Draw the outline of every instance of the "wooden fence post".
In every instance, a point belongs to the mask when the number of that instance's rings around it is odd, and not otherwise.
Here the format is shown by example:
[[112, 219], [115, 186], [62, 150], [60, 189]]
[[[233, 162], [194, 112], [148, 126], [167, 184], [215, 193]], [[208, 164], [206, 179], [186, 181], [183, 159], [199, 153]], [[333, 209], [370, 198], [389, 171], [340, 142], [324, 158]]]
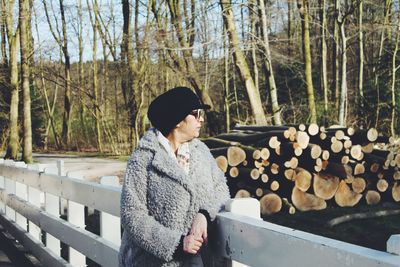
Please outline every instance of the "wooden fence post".
[[[0, 187], [1, 189], [5, 189], [5, 178], [2, 176], [0, 176]], [[5, 213], [5, 203], [0, 200], [0, 213], [6, 214]], [[0, 159], [0, 164], [3, 165], [4, 165], [4, 159]]]
[[[59, 197], [49, 193], [45, 193], [45, 209], [48, 213], [57, 217], [58, 218], [60, 217], [59, 202], [60, 202]], [[57, 255], [59, 256], [61, 255], [60, 246], [60, 241], [49, 233], [46, 233], [46, 247], [47, 247]], [[53, 168], [49, 167], [45, 168], [45, 172], [51, 174], [61, 175], [64, 173], [64, 169], [63, 161], [58, 161], [57, 164], [56, 168]]]
[[[120, 218], [110, 214], [104, 212], [100, 212], [100, 236], [101, 236], [106, 239], [119, 246], [120, 246], [121, 242], [121, 227], [115, 227], [121, 225], [120, 220]], [[100, 184], [109, 186], [120, 187], [119, 178], [116, 176], [104, 176], [100, 178]]]
[[395, 234], [397, 235], [392, 235], [387, 242], [387, 252], [398, 255], [400, 255], [400, 234]]
[[[28, 186], [28, 201], [35, 206], [39, 208], [41, 207], [41, 196], [42, 192], [34, 187]], [[29, 228], [29, 233], [35, 238], [40, 241], [41, 241], [41, 231], [40, 227], [39, 227], [30, 221], [28, 222]], [[38, 164], [29, 164], [27, 167], [28, 169], [40, 172], [43, 171], [44, 167], [42, 165]]]
[[[253, 198], [240, 198], [236, 199], [229, 199], [225, 205], [225, 210], [234, 214], [246, 216], [254, 218], [259, 219], [261, 220], [260, 213], [260, 205], [259, 201]], [[230, 261], [229, 263], [228, 261], [228, 266], [233, 267], [244, 267], [249, 266], [235, 261], [234, 261]]]
[[[5, 192], [8, 194], [15, 194], [16, 190], [16, 185], [15, 181], [9, 179], [8, 180], [6, 176], [4, 181], [5, 187]], [[14, 221], [16, 221], [16, 214], [15, 210], [11, 208], [6, 205], [5, 208], [5, 213], [7, 217]], [[12, 160], [5, 160], [4, 163], [7, 166], [14, 166], [14, 161]]]
[[[68, 222], [79, 227], [83, 229], [85, 229], [85, 216], [84, 205], [68, 200], [68, 204], [67, 213]], [[72, 265], [80, 267], [82, 266], [86, 266], [86, 259], [85, 255], [79, 252], [73, 248], [69, 246], [69, 261]], [[70, 177], [72, 178], [79, 179], [83, 180], [83, 175], [80, 174], [76, 172], [73, 173], [74, 177]]]
[[[15, 182], [15, 195], [20, 198], [27, 201], [28, 199], [28, 194], [27, 187], [25, 184], [17, 182]], [[27, 227], [28, 223], [26, 218], [18, 213], [16, 213], [16, 222], [19, 226], [25, 230], [29, 229]], [[28, 166], [23, 162], [19, 161], [14, 163], [14, 167], [21, 168], [25, 168]]]

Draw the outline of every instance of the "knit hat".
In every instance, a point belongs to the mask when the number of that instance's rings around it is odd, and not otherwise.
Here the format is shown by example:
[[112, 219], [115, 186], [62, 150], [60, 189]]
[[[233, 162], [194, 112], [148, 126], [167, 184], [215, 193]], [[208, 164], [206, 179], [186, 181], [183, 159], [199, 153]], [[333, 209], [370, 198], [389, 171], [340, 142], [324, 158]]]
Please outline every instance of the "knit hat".
[[189, 114], [192, 110], [199, 109], [209, 109], [211, 106], [202, 104], [200, 100], [196, 94], [190, 89], [186, 87], [175, 87], [156, 97], [150, 104], [147, 114], [150, 121], [152, 125], [160, 131], [165, 136], [169, 134], [171, 130]]

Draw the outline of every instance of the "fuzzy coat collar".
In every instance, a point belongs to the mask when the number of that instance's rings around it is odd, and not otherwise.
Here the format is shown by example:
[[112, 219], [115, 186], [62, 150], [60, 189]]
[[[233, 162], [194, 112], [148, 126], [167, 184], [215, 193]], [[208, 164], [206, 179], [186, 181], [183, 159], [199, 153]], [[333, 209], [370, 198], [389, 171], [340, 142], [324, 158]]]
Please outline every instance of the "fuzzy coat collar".
[[186, 174], [182, 168], [178, 165], [177, 161], [167, 154], [165, 150], [159, 142], [156, 135], [156, 131], [153, 127], [145, 133], [145, 134], [141, 139], [138, 145], [138, 149], [151, 151], [154, 155], [152, 162], [152, 166], [172, 179], [176, 180], [182, 186], [193, 196], [194, 192], [195, 192], [194, 187], [196, 183], [195, 180], [200, 174], [197, 169], [201, 168], [197, 163], [201, 162], [201, 158], [203, 154], [202, 149], [201, 143], [198, 139], [194, 139], [188, 142], [189, 143], [190, 159], [189, 163], [191, 167], [189, 173], [190, 174]]

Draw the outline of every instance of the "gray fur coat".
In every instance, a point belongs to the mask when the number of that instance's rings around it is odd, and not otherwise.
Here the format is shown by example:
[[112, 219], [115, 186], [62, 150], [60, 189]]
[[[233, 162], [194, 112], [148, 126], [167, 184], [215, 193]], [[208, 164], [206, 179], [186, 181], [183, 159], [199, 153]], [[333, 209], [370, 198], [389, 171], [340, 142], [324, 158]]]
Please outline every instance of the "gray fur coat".
[[206, 145], [197, 139], [193, 139], [189, 144], [190, 154], [190, 171], [188, 175], [179, 167], [177, 163], [165, 150], [158, 141], [154, 129], [150, 129], [143, 137], [128, 162], [121, 198], [121, 222], [124, 229], [119, 255], [120, 266], [180, 266], [182, 263], [172, 257], [179, 244], [181, 236], [189, 232], [193, 218], [201, 208], [208, 211], [212, 220], [230, 197], [225, 177], [216, 164], [214, 159]]

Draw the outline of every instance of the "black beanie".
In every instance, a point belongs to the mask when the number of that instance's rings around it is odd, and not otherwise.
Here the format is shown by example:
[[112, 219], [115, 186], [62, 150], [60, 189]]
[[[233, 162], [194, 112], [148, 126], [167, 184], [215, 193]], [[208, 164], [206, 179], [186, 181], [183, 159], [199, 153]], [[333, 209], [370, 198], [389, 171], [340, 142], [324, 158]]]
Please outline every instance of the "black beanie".
[[186, 87], [175, 87], [158, 96], [150, 103], [147, 114], [150, 121], [152, 125], [160, 131], [165, 136], [169, 134], [171, 130], [189, 114], [192, 110], [199, 109], [208, 109], [211, 107], [209, 105], [205, 105], [201, 103], [197, 95], [190, 89]]

